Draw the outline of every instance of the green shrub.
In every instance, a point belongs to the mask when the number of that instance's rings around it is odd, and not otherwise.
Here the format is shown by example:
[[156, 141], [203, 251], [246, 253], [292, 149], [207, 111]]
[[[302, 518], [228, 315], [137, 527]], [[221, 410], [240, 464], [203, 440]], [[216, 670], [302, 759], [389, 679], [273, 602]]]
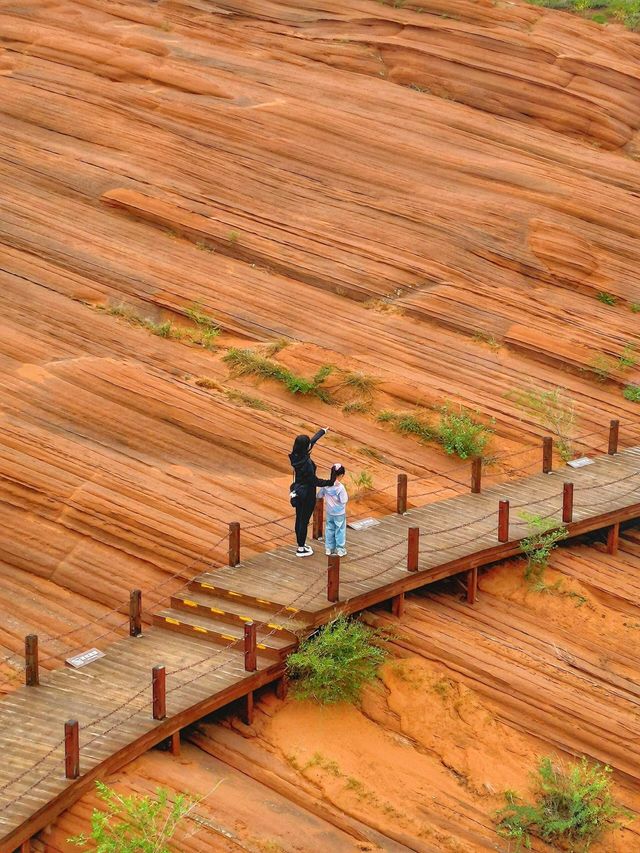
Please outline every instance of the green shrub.
[[314, 376], [310, 379], [296, 375], [287, 368], [248, 349], [230, 348], [223, 359], [231, 368], [232, 372], [235, 376], [248, 375], [255, 375], [263, 378], [276, 380], [285, 386], [290, 393], [304, 395], [314, 395], [326, 402], [331, 401], [327, 391], [321, 387], [331, 373], [333, 368], [328, 365], [321, 367]]
[[461, 407], [455, 412], [447, 403], [440, 411], [440, 419], [435, 434], [447, 454], [456, 455], [461, 459], [482, 456], [492, 434], [492, 430], [474, 419], [469, 411]]
[[154, 796], [127, 796], [119, 794], [102, 782], [96, 781], [98, 796], [104, 803], [104, 810], [95, 809], [92, 814], [90, 836], [83, 834], [66, 839], [73, 845], [83, 847], [90, 844], [95, 853], [170, 853], [169, 842], [178, 826], [194, 807], [198, 801], [179, 793], [171, 802], [167, 789], [158, 788]]
[[632, 313], [639, 313], [640, 311], [640, 303], [630, 303], [630, 309]]
[[499, 835], [516, 840], [519, 849], [522, 844], [529, 849], [534, 836], [550, 844], [576, 851], [586, 851], [594, 841], [601, 837], [604, 833], [620, 826], [622, 819], [628, 820], [632, 816], [616, 803], [611, 792], [611, 768], [596, 763], [590, 764], [584, 756], [581, 761], [568, 768], [561, 765], [554, 765], [550, 757], [542, 757], [533, 778], [535, 785], [533, 804], [523, 803], [516, 792], [508, 791], [504, 793], [506, 805], [496, 813]]
[[558, 543], [567, 537], [567, 529], [558, 525], [557, 520], [550, 518], [544, 518], [538, 515], [522, 511], [519, 516], [527, 523], [528, 528], [527, 535], [520, 544], [521, 549], [527, 558], [527, 566], [525, 570], [525, 579], [535, 583], [539, 583], [548, 564], [552, 551], [556, 548]]
[[506, 393], [506, 397], [515, 403], [518, 408], [535, 418], [543, 426], [547, 428], [554, 434], [556, 447], [561, 458], [566, 461], [572, 458], [573, 452], [571, 436], [575, 423], [575, 412], [573, 399], [567, 396], [562, 388], [558, 387], [552, 390], [543, 390], [532, 387]]
[[288, 657], [287, 667], [292, 680], [292, 694], [299, 699], [312, 699], [322, 704], [341, 702], [357, 702], [364, 685], [376, 678], [378, 669], [384, 660], [387, 652], [374, 643], [381, 636], [379, 631], [369, 628], [360, 622], [340, 616], [301, 644], [298, 650]]
[[624, 398], [630, 401], [635, 402], [640, 402], [640, 386], [636, 385], [627, 385], [623, 390], [623, 394]]
[[614, 306], [617, 302], [617, 298], [612, 294], [602, 291], [597, 294], [596, 298], [602, 303], [609, 306]]

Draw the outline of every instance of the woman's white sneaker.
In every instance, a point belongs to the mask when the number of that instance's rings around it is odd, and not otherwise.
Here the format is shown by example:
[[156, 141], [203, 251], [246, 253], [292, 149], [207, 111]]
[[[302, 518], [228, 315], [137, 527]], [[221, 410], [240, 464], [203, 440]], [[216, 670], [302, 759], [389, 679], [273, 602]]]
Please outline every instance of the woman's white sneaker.
[[313, 555], [313, 550], [310, 546], [306, 545], [305, 546], [297, 548], [296, 553], [296, 557], [305, 557]]

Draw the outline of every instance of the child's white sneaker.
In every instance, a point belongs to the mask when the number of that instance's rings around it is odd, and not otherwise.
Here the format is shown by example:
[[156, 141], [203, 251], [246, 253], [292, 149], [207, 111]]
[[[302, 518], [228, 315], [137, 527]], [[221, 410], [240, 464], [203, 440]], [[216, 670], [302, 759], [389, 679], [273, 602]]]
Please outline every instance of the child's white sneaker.
[[302, 547], [298, 547], [295, 554], [296, 557], [307, 557], [313, 555], [313, 550], [310, 546], [306, 545]]
[[343, 557], [347, 555], [347, 551], [344, 549], [338, 549], [337, 552], [336, 552], [339, 557]]
[[326, 550], [325, 552], [326, 556], [330, 556], [334, 553], [330, 550]]

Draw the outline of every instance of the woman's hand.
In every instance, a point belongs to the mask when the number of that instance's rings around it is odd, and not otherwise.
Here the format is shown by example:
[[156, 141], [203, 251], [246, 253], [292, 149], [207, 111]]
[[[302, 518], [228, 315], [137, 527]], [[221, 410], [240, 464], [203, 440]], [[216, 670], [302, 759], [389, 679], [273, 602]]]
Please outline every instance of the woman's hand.
[[323, 430], [325, 434], [329, 432], [329, 428], [328, 427], [324, 427], [326, 428], [323, 428]]

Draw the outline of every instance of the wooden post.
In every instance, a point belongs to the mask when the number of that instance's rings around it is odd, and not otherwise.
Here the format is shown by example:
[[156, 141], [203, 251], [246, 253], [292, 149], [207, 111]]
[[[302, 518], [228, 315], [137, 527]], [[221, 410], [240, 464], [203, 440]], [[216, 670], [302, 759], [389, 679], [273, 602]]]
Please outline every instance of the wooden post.
[[249, 726], [253, 724], [254, 720], [254, 695], [253, 691], [249, 691], [245, 698], [245, 706], [243, 716], [244, 723]]
[[619, 429], [619, 420], [611, 420], [610, 423], [608, 447], [608, 455], [615, 455], [618, 451]]
[[137, 589], [131, 591], [130, 595], [129, 614], [129, 618], [130, 622], [129, 629], [130, 636], [135, 637], [140, 636], [142, 632], [142, 613], [141, 590]]
[[276, 681], [275, 690], [277, 699], [285, 700], [288, 692], [288, 680], [286, 675], [284, 675]]
[[502, 499], [499, 501], [498, 518], [498, 542], [505, 543], [509, 541], [509, 499]]
[[252, 621], [244, 623], [244, 662], [245, 670], [249, 672], [257, 671], [257, 652], [256, 629], [256, 624]]
[[472, 458], [471, 469], [471, 493], [476, 494], [481, 494], [482, 463], [483, 461], [481, 456]]
[[229, 524], [229, 557], [228, 561], [230, 566], [235, 566], [239, 564], [240, 560], [240, 526], [239, 522], [233, 522]]
[[324, 500], [321, 498], [317, 498], [315, 506], [313, 516], [312, 538], [315, 540], [321, 540], [323, 537], [323, 530], [324, 524], [323, 520]]
[[570, 523], [573, 519], [574, 484], [571, 482], [565, 482], [563, 485], [562, 514], [562, 521], [565, 523]]
[[407, 570], [413, 572], [418, 571], [419, 563], [419, 535], [420, 531], [419, 527], [411, 527], [408, 529], [407, 550]]
[[339, 598], [340, 568], [340, 557], [336, 555], [332, 555], [328, 557], [328, 574], [327, 595], [329, 602], [337, 602]]
[[608, 529], [607, 538], [607, 552], [612, 555], [616, 555], [618, 551], [619, 539], [619, 523], [615, 523]]
[[25, 636], [25, 684], [28, 686], [37, 686], [39, 683], [39, 667], [38, 644], [38, 636], [34, 634]]
[[405, 609], [405, 593], [401, 593], [391, 598], [391, 604], [392, 614], [397, 617], [401, 617], [404, 613]]
[[153, 720], [162, 720], [166, 718], [166, 673], [164, 665], [158, 665], [152, 668]]
[[31, 853], [31, 839], [26, 839], [26, 840], [22, 842], [19, 849], [19, 853]]
[[477, 597], [478, 571], [477, 567], [467, 571], [467, 603], [474, 605]]
[[180, 755], [181, 749], [181, 745], [180, 732], [179, 730], [171, 735], [170, 751], [172, 755], [176, 756]]
[[543, 448], [542, 471], [544, 473], [551, 473], [552, 469], [553, 439], [549, 436], [543, 437]]
[[76, 779], [80, 775], [79, 760], [79, 728], [77, 720], [70, 720], [65, 723], [64, 730], [65, 756], [65, 777], [68, 779]]
[[407, 475], [403, 473], [397, 475], [397, 502], [396, 511], [398, 514], [402, 514], [406, 513], [407, 509], [408, 482]]

